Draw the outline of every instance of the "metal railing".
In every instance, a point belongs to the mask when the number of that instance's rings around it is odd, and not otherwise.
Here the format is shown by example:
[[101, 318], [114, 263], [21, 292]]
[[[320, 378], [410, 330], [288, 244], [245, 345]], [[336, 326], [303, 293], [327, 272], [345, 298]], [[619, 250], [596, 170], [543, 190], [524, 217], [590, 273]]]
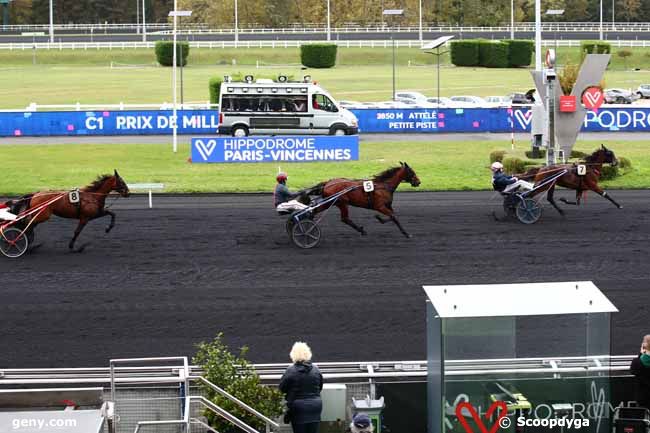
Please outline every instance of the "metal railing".
[[[111, 111], [148, 110], [173, 110], [173, 104], [165, 102], [154, 104], [130, 104], [122, 102], [115, 104], [82, 104], [78, 102], [74, 104], [44, 104], [30, 103], [26, 108], [4, 109], [0, 109], [0, 112], [27, 112], [48, 111]], [[208, 101], [204, 102], [186, 102], [182, 104], [177, 104], [177, 110], [201, 110], [218, 109], [219, 104], [213, 104]]]
[[[0, 43], [0, 50], [16, 51], [35, 50], [98, 50], [102, 49], [119, 50], [154, 48], [156, 42], [122, 42], [110, 41], [108, 42], [58, 42], [50, 43], [46, 42], [28, 43]], [[188, 41], [191, 48], [221, 49], [228, 48], [297, 48], [304, 44], [323, 42], [314, 40], [271, 40], [243, 41]], [[331, 42], [342, 48], [390, 48], [392, 45], [390, 40], [336, 40]], [[613, 47], [650, 47], [650, 40], [607, 40]], [[542, 41], [542, 46], [580, 47], [580, 40], [548, 39]], [[421, 48], [423, 43], [418, 40], [396, 40], [394, 44], [398, 47], [413, 48]]]

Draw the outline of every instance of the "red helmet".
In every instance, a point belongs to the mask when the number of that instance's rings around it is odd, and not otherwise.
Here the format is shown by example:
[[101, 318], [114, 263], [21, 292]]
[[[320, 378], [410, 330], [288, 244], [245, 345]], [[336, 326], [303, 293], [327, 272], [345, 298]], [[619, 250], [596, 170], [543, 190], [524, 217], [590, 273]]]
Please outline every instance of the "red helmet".
[[281, 172], [276, 176], [276, 180], [279, 182], [282, 182], [287, 180], [287, 174], [283, 172]]

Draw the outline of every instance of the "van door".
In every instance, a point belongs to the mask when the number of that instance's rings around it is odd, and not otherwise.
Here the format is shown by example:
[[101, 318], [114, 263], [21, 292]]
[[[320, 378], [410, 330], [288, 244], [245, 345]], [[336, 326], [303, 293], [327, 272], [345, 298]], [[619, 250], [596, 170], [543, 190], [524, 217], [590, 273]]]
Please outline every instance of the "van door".
[[328, 96], [317, 93], [311, 94], [310, 108], [313, 113], [313, 117], [311, 120], [311, 133], [324, 135], [329, 134], [330, 126], [339, 120], [339, 110], [333, 102]]

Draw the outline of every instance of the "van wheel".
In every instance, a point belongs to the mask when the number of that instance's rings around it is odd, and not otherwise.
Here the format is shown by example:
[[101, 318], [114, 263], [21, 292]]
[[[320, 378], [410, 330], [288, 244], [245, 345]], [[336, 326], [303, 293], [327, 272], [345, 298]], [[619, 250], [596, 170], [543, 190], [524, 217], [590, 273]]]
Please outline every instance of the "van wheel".
[[244, 126], [234, 126], [232, 132], [232, 136], [235, 137], [245, 137], [249, 135], [249, 133], [248, 129]]
[[346, 130], [341, 127], [333, 127], [330, 131], [330, 135], [338, 136], [342, 136], [346, 135]]

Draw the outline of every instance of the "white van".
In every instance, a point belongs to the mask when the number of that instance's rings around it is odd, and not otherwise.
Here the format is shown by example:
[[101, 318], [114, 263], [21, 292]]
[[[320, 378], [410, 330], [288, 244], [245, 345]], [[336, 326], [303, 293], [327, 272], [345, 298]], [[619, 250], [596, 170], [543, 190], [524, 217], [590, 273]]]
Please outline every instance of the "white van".
[[254, 80], [253, 76], [247, 76], [243, 82], [233, 82], [227, 75], [221, 85], [218, 133], [240, 137], [256, 134], [266, 135], [285, 134], [353, 135], [358, 133], [358, 120], [354, 114], [341, 106], [323, 89], [312, 82], [309, 76], [305, 76], [302, 82], [291, 82], [284, 76], [278, 77], [278, 81], [267, 79]]

